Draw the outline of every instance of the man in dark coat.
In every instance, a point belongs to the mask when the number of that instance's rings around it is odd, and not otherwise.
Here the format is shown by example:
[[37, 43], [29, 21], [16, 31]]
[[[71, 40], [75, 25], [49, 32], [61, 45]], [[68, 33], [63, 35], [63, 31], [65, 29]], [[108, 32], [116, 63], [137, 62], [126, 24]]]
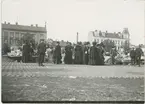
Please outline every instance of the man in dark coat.
[[39, 66], [45, 66], [43, 64], [46, 50], [46, 43], [45, 45], [43, 38], [40, 42], [40, 44], [38, 46], [38, 62]]
[[57, 44], [55, 48], [55, 54], [54, 52], [55, 56], [55, 60], [57, 64], [60, 64], [61, 62], [61, 58], [62, 58], [61, 54], [61, 50], [60, 43], [58, 41]]
[[7, 40], [5, 40], [5, 43], [4, 41], [2, 52], [3, 50], [3, 54], [8, 54], [6, 53], [10, 52], [10, 50], [8, 46]]
[[29, 56], [30, 54], [29, 60], [32, 61], [33, 60], [32, 57], [34, 52], [32, 43], [30, 43], [30, 52]]
[[133, 47], [132, 50], [130, 52], [131, 64], [134, 65], [135, 63], [135, 58], [136, 54], [135, 56], [135, 51]]
[[65, 64], [72, 64], [72, 48], [71, 43], [68, 43], [66, 47], [65, 48], [65, 59], [64, 57]]
[[22, 60], [24, 63], [28, 63], [29, 61], [30, 49], [30, 44], [29, 46], [28, 41], [26, 41], [23, 46], [22, 55]]
[[143, 54], [143, 52], [140, 45], [138, 46], [140, 47], [136, 48], [135, 52], [137, 65], [141, 66], [140, 65], [141, 57]]
[[83, 63], [87, 65], [88, 65], [89, 59], [89, 43], [87, 42], [83, 45], [85, 45], [83, 49]]
[[97, 65], [98, 61], [97, 63], [98, 58], [98, 54], [99, 56], [96, 46], [96, 42], [91, 43], [94, 45], [90, 48], [89, 62], [90, 65]]
[[102, 57], [103, 53], [102, 55], [102, 49], [99, 43], [98, 45], [97, 43], [96, 47], [97, 51], [96, 58], [96, 65], [103, 65], [103, 55]]
[[82, 47], [80, 42], [76, 45], [75, 50], [75, 61], [74, 59], [75, 63], [76, 64], [82, 64], [83, 62], [83, 52]]
[[105, 50], [104, 49], [104, 44], [102, 43], [98, 45], [99, 53], [100, 61], [100, 65], [104, 65], [104, 58], [105, 60], [103, 53], [104, 55]]

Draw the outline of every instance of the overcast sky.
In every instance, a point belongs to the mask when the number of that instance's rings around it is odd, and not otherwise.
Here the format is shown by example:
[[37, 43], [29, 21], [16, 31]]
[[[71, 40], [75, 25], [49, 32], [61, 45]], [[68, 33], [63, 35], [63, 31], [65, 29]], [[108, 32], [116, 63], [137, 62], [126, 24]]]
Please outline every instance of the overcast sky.
[[46, 20], [47, 24], [47, 32], [48, 38], [56, 39], [61, 40], [66, 40], [74, 42], [76, 42], [76, 33], [79, 32], [79, 40], [84, 41], [86, 41], [88, 36], [88, 32], [90, 31], [97, 30], [112, 32], [122, 32], [123, 28], [127, 27], [129, 30], [131, 37], [131, 43], [136, 45], [142, 43], [143, 45], [144, 41], [144, 5], [143, 1], [137, 0], [3, 0], [2, 7], [2, 19], [3, 23], [5, 21], [9, 22], [13, 24], [17, 21], [19, 24], [24, 25], [38, 24], [40, 26], [44, 26]]

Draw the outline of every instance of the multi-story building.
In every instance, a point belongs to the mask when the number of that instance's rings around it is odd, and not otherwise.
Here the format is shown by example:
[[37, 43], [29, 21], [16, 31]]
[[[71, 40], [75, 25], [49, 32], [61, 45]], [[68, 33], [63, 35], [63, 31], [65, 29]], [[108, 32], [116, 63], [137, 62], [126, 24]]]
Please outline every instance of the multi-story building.
[[108, 40], [108, 39], [113, 42], [115, 43], [117, 49], [121, 47], [123, 44], [124, 46], [124, 44], [126, 40], [129, 44], [129, 37], [130, 39], [129, 35], [130, 37], [129, 33], [128, 28], [124, 28], [123, 32], [121, 33], [122, 32], [114, 33], [109, 33], [106, 31], [107, 32], [96, 31], [98, 30], [92, 31], [90, 31], [88, 35], [88, 40], [91, 44], [93, 41], [96, 41], [98, 44], [104, 41], [104, 40]]
[[40, 41], [40, 39], [42, 39], [46, 40], [47, 38], [47, 33], [46, 26], [44, 27], [40, 27], [36, 24], [34, 27], [33, 25], [29, 26], [19, 25], [18, 23], [14, 24], [6, 23], [7, 22], [3, 23], [2, 24], [2, 42], [3, 44], [6, 40], [9, 46], [16, 46], [18, 45], [18, 41], [22, 41], [20, 40], [27, 34], [32, 35], [32, 37], [35, 41], [37, 43], [41, 42]]

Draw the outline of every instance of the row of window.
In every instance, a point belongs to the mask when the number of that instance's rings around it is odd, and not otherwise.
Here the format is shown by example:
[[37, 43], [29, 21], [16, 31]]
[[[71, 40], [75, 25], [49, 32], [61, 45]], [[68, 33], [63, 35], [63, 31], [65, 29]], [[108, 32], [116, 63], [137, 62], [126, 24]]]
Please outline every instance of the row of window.
[[[9, 44], [17, 44], [18, 42], [26, 33], [18, 32], [14, 32], [4, 31], [2, 36], [3, 40], [3, 43], [6, 39], [8, 43]], [[44, 34], [40, 34], [40, 38], [44, 38]], [[35, 35], [34, 33], [33, 35]]]
[[[123, 41], [117, 40], [110, 40], [116, 44], [121, 45], [123, 45]], [[102, 40], [99, 39], [95, 40], [97, 39], [93, 40], [96, 41], [98, 43], [100, 43], [104, 41], [106, 39], [100, 39]]]

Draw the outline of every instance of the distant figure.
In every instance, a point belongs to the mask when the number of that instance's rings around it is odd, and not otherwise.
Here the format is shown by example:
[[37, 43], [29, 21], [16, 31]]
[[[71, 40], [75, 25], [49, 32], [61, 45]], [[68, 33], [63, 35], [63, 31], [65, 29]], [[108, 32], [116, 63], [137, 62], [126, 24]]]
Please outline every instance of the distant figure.
[[116, 49], [115, 51], [115, 47], [112, 47], [110, 54], [111, 56], [111, 62], [113, 66], [115, 63], [115, 57], [117, 54]]
[[65, 48], [65, 56], [64, 60], [65, 64], [72, 64], [72, 48], [71, 43], [68, 43], [66, 47]]
[[61, 60], [62, 56], [61, 55], [61, 49], [60, 44], [61, 43], [57, 42], [57, 47], [56, 45], [54, 53], [55, 55], [55, 63], [57, 64], [61, 64], [62, 63]]
[[52, 50], [53, 58], [53, 63], [56, 64], [56, 59], [55, 52], [55, 48], [54, 46]]
[[5, 43], [4, 41], [2, 52], [3, 50], [3, 54], [8, 54], [6, 53], [10, 52], [10, 50], [8, 46], [7, 40], [5, 40]]
[[80, 42], [76, 45], [75, 50], [75, 61], [74, 59], [75, 63], [76, 64], [83, 64], [83, 52], [82, 47]]
[[89, 64], [92, 65], [97, 65], [98, 61], [97, 63], [98, 57], [97, 56], [99, 55], [97, 49], [96, 44], [98, 43], [94, 42], [93, 43], [92, 42], [93, 46], [91, 46], [90, 51], [89, 60]]
[[88, 65], [89, 59], [89, 43], [87, 41], [84, 45], [83, 52], [83, 64]]
[[34, 51], [32, 43], [30, 43], [30, 52], [29, 56], [30, 54], [29, 60], [32, 61], [32, 58]]
[[43, 38], [40, 42], [40, 44], [38, 46], [38, 65], [41, 66], [45, 66], [43, 65], [44, 59], [44, 58], [46, 50], [46, 43], [45, 45]]
[[135, 65], [135, 61], [136, 63], [135, 58], [136, 54], [134, 53], [136, 53], [134, 48], [134, 46], [130, 52], [131, 64], [134, 65]]
[[140, 45], [138, 46], [140, 47], [136, 48], [135, 53], [136, 57], [136, 61], [137, 65], [141, 66], [140, 65], [141, 57], [143, 54], [143, 52]]
[[103, 55], [105, 51], [103, 47], [103, 44], [99, 44], [98, 47], [98, 51], [99, 55], [98, 57], [99, 61], [98, 59], [99, 64], [98, 62], [99, 65], [104, 65], [104, 55]]
[[52, 52], [51, 54], [52, 50], [49, 46], [48, 46], [46, 50], [48, 62], [51, 62], [52, 58]]
[[27, 41], [26, 41], [23, 46], [22, 53], [22, 62], [27, 63], [29, 62], [30, 50], [30, 46]]

